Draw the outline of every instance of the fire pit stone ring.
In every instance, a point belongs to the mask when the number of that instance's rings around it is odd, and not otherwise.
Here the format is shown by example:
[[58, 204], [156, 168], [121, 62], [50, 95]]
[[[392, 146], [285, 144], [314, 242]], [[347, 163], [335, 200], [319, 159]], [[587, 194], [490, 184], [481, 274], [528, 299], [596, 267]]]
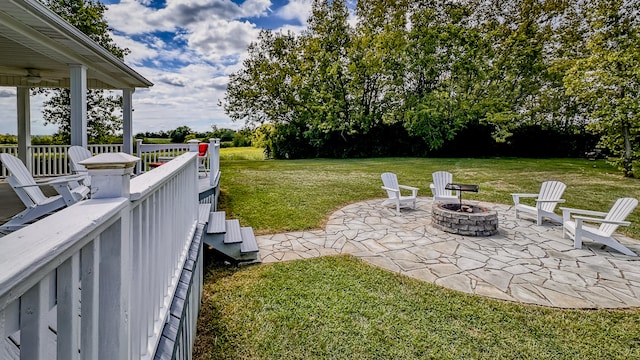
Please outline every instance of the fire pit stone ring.
[[440, 230], [451, 233], [466, 236], [489, 236], [498, 233], [498, 221], [497, 212], [483, 207], [469, 204], [445, 203], [435, 202], [432, 207], [432, 226]]

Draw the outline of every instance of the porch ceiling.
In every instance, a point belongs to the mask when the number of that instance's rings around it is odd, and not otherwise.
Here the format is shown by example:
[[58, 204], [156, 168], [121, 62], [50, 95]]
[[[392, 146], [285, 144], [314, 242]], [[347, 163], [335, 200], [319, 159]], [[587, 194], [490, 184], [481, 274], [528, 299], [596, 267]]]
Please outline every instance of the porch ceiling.
[[153, 84], [106, 50], [36, 0], [1, 0], [0, 5], [0, 65], [0, 86], [61, 87], [69, 87], [70, 75], [69, 64], [84, 64], [87, 68], [87, 88], [106, 89], [143, 88], [152, 86]]

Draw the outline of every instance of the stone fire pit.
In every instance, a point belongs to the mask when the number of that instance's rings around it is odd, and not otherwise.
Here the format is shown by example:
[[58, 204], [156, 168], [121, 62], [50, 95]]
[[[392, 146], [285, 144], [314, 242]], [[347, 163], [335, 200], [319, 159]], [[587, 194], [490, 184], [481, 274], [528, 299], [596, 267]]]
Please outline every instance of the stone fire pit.
[[434, 203], [432, 207], [432, 225], [438, 229], [447, 232], [467, 236], [489, 236], [498, 233], [498, 223], [497, 212], [483, 207], [473, 205], [453, 203]]

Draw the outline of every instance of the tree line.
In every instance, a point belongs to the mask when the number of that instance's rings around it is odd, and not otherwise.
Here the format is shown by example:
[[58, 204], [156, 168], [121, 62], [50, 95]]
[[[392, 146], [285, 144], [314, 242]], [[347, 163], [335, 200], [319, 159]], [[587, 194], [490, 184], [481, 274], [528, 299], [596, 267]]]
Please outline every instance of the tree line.
[[586, 0], [578, 2], [565, 0], [373, 0], [357, 2], [355, 10], [356, 20], [351, 22], [345, 0], [314, 0], [307, 30], [300, 34], [266, 30], [248, 47], [248, 55], [241, 69], [231, 75], [226, 95], [221, 104], [230, 117], [254, 127], [260, 144], [275, 158], [326, 156], [341, 157], [395, 155], [445, 155], [464, 150], [473, 154], [500, 155], [526, 148], [531, 156], [576, 156], [597, 146], [609, 153], [611, 159], [628, 177], [638, 173], [640, 82], [639, 0]]

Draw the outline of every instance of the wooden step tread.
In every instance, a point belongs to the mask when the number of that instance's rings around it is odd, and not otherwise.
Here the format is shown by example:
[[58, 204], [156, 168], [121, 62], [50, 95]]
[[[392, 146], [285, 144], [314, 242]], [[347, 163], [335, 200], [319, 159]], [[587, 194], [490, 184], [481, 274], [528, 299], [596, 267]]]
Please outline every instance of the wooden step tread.
[[208, 204], [199, 204], [198, 221], [199, 224], [205, 224], [208, 220], [210, 216], [211, 205], [210, 203]]
[[208, 234], [221, 233], [226, 233], [226, 225], [225, 221], [226, 219], [226, 215], [224, 211], [214, 212], [210, 213], [208, 223], [207, 232]]
[[239, 220], [236, 219], [226, 220], [226, 231], [224, 237], [224, 243], [227, 244], [235, 243], [239, 243], [243, 242], [241, 233]]
[[259, 250], [255, 236], [251, 227], [243, 227], [240, 229], [242, 238], [241, 249], [241, 253], [249, 253], [258, 252]]

